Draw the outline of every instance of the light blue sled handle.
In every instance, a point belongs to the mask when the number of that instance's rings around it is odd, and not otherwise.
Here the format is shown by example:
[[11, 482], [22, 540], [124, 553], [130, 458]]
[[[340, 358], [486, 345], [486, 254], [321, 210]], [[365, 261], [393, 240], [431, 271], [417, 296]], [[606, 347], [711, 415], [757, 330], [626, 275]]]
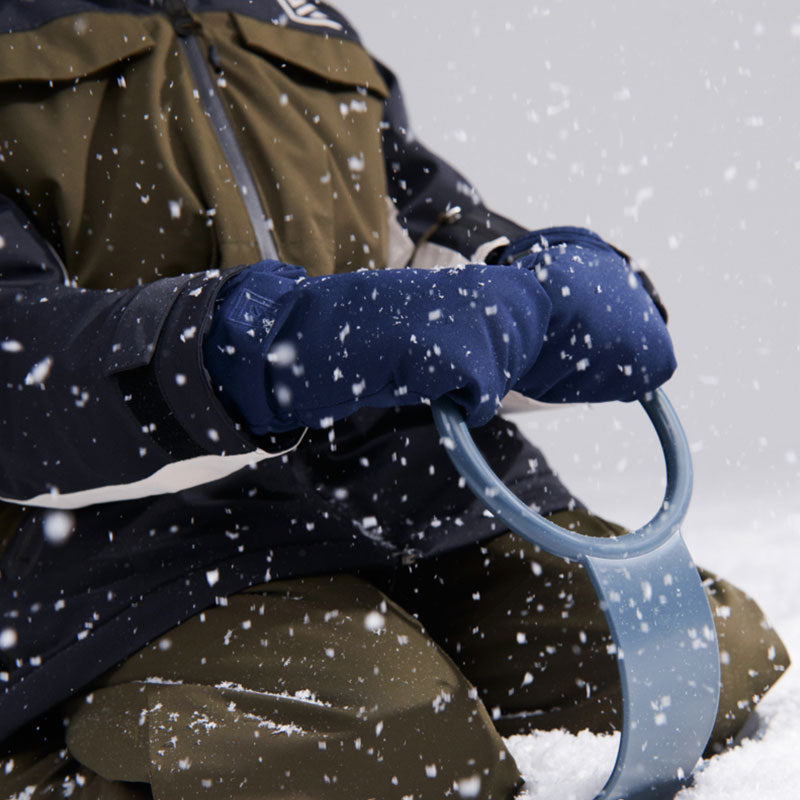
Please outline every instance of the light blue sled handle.
[[458, 406], [444, 398], [433, 403], [433, 414], [442, 442], [454, 464], [476, 497], [514, 532], [551, 553], [582, 563], [591, 579], [608, 622], [616, 649], [623, 699], [621, 741], [614, 771], [596, 800], [659, 800], [672, 797], [688, 780], [710, 737], [718, 708], [720, 677], [719, 654], [712, 614], [696, 568], [679, 531], [691, 497], [692, 469], [688, 444], [676, 414], [663, 392], [659, 390], [641, 401], [657, 433], [665, 457], [667, 482], [664, 502], [652, 520], [636, 531], [616, 538], [594, 538], [561, 528], [524, 505], [500, 480], [477, 449]]

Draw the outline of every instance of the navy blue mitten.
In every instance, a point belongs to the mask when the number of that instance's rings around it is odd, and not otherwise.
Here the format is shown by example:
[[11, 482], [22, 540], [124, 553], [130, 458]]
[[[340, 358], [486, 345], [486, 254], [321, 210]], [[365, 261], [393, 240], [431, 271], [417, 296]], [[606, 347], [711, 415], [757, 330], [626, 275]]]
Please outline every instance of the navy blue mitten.
[[412, 269], [367, 271], [308, 278], [302, 269], [268, 260], [243, 270], [224, 285], [205, 344], [205, 364], [227, 408], [238, 411], [254, 434], [285, 431], [301, 426], [324, 427], [364, 406], [387, 407], [425, 402], [447, 395], [463, 408], [469, 425], [483, 425], [491, 419], [504, 395], [533, 369], [550, 319], [551, 303], [535, 272], [520, 265], [500, 266], [469, 265], [435, 270]]
[[594, 233], [582, 228], [561, 227], [535, 231], [508, 246], [500, 258], [500, 263], [511, 261], [534, 271], [552, 303], [552, 311], [545, 341], [534, 367], [518, 381], [514, 388], [527, 396], [547, 402], [594, 402], [637, 399], [666, 381], [675, 370], [676, 363], [671, 340], [662, 316], [625, 257]]

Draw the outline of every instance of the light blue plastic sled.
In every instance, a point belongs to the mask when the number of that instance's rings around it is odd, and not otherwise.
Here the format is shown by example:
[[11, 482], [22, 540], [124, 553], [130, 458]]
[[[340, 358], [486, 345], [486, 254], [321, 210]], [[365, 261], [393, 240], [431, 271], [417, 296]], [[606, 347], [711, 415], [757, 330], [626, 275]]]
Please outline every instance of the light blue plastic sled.
[[635, 532], [612, 539], [590, 537], [560, 528], [536, 513], [514, 496], [487, 464], [472, 439], [459, 407], [445, 398], [433, 404], [434, 418], [442, 440], [455, 466], [473, 492], [508, 528], [546, 551], [582, 563], [591, 578], [616, 646], [623, 698], [621, 742], [613, 772], [596, 800], [659, 800], [672, 797], [687, 782], [708, 741], [715, 719], [719, 698], [719, 653], [711, 611], [698, 573], [678, 529], [689, 505], [692, 483], [691, 459], [685, 435], [667, 397], [659, 390], [641, 401], [658, 435], [666, 463], [666, 492], [661, 508], [651, 521]]

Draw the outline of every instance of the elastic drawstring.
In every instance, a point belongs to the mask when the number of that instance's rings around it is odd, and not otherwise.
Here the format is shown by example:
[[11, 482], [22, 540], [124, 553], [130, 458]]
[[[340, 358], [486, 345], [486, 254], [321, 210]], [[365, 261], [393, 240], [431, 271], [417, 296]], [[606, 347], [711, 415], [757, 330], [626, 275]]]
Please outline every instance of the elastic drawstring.
[[461, 206], [456, 206], [450, 207], [449, 203], [447, 208], [439, 214], [436, 220], [425, 232], [416, 243], [414, 249], [404, 267], [411, 266], [419, 251], [441, 227], [454, 223], [461, 219]]

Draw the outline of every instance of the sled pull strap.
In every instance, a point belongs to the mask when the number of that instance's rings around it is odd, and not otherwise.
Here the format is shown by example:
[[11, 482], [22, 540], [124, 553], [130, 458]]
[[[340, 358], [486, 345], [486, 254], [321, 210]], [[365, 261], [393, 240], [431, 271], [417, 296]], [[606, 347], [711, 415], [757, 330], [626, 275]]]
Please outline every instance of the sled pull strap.
[[719, 653], [711, 611], [697, 570], [678, 529], [688, 505], [691, 488], [691, 462], [685, 436], [665, 395], [659, 390], [642, 402], [659, 436], [667, 468], [667, 489], [661, 509], [649, 523], [633, 533], [613, 539], [600, 539], [561, 529], [526, 506], [507, 489], [478, 452], [458, 407], [444, 399], [434, 403], [434, 420], [451, 459], [475, 495], [512, 530], [547, 551], [582, 563], [588, 572], [608, 622], [616, 651], [623, 698], [621, 742], [613, 772], [596, 800], [660, 800], [672, 797], [685, 784], [702, 754], [714, 724], [719, 698]]

